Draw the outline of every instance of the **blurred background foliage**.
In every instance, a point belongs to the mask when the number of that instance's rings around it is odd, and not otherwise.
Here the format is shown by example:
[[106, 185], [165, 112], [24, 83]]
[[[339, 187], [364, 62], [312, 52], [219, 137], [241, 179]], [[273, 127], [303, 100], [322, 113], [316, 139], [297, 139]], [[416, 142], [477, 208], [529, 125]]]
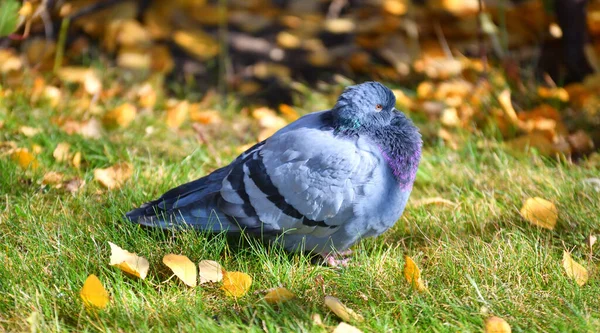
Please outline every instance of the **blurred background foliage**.
[[[228, 0], [141, 0], [137, 1], [93, 0], [62, 1], [56, 0], [2, 0], [0, 17], [0, 71], [2, 75], [1, 97], [20, 89], [26, 89], [32, 101], [48, 100], [57, 107], [75, 103], [76, 118], [88, 119], [103, 118], [103, 126], [126, 126], [145, 110], [165, 119], [169, 127], [178, 128], [188, 120], [202, 124], [218, 123], [228, 95], [239, 105], [251, 107], [242, 111], [258, 120], [265, 131], [257, 136], [260, 140], [303, 113], [331, 107], [343, 86], [366, 80], [379, 80], [393, 87], [400, 107], [419, 122], [426, 137], [442, 140], [451, 147], [460, 146], [462, 132], [482, 132], [506, 141], [508, 145], [522, 151], [533, 147], [543, 154], [576, 157], [588, 155], [600, 144], [600, 121], [599, 108], [600, 77], [596, 73], [597, 65], [595, 37], [600, 33], [600, 1], [560, 0], [488, 0]], [[76, 101], [64, 101], [65, 88], [78, 97]], [[115, 96], [127, 99], [129, 104], [117, 107], [113, 101]]]

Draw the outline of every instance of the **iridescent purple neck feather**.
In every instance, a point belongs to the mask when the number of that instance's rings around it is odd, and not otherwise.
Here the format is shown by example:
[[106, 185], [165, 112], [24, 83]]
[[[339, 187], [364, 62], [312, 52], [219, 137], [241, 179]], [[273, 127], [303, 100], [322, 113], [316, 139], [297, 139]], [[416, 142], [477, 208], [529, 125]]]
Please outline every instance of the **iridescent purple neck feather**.
[[395, 109], [395, 97], [391, 90], [377, 82], [369, 82], [347, 88], [341, 95], [332, 111], [332, 121], [336, 134], [347, 136], [365, 136], [373, 140], [378, 147], [402, 190], [410, 190], [414, 182], [421, 155], [422, 140], [417, 128], [403, 113]]

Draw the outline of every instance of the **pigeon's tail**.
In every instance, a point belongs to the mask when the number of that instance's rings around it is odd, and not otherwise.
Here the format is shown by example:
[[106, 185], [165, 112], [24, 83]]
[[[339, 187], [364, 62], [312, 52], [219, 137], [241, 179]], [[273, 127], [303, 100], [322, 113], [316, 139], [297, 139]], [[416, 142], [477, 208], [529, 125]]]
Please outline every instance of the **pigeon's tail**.
[[180, 186], [167, 192], [158, 199], [147, 203], [125, 214], [127, 220], [145, 226], [165, 229], [192, 228], [204, 231], [217, 233], [222, 232], [237, 232], [241, 231], [236, 223], [232, 223], [229, 218], [219, 211], [216, 205], [220, 199], [220, 186], [223, 175], [229, 170], [220, 169], [208, 176]]

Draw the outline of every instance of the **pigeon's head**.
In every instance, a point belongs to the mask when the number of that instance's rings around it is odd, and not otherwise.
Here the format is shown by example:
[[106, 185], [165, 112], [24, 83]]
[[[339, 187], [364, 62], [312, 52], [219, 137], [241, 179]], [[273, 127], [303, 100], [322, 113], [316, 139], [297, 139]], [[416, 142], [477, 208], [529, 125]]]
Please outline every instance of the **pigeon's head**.
[[341, 131], [360, 131], [360, 129], [375, 129], [379, 127], [388, 125], [393, 117], [393, 113], [396, 112], [395, 107], [396, 100], [392, 91], [380, 83], [376, 82], [366, 82], [361, 84], [347, 87], [340, 96], [334, 108], [332, 109], [334, 121], [337, 129]]

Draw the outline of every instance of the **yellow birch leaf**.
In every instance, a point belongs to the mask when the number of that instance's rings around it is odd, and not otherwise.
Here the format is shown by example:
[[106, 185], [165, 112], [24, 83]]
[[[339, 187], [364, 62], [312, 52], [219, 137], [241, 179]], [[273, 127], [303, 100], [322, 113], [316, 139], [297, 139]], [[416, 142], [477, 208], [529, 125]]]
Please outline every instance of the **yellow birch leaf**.
[[574, 280], [579, 286], [583, 286], [588, 280], [588, 273], [587, 269], [580, 264], [574, 261], [571, 256], [569, 252], [565, 251], [563, 253], [563, 261], [562, 263], [568, 277]]
[[21, 148], [17, 149], [11, 154], [11, 158], [18, 163], [21, 168], [25, 169], [29, 168], [34, 169], [34, 170], [38, 168], [39, 164], [34, 155], [24, 148]]
[[217, 124], [221, 122], [222, 120], [218, 111], [214, 110], [207, 110], [203, 111], [197, 110], [197, 108], [196, 107], [191, 109], [190, 116], [191, 120], [202, 124]]
[[149, 269], [149, 263], [147, 259], [143, 257], [139, 257], [134, 253], [129, 252], [121, 248], [112, 242], [108, 242], [110, 246], [111, 250], [111, 254], [110, 261], [109, 265], [118, 267], [118, 268], [127, 273], [138, 277], [144, 280], [146, 276]]
[[487, 333], [511, 333], [511, 328], [509, 324], [503, 319], [499, 317], [493, 316], [486, 319], [484, 325], [484, 332]]
[[273, 290], [267, 293], [264, 298], [266, 302], [271, 304], [282, 303], [290, 300], [294, 298], [295, 298], [295, 294], [294, 294], [286, 288], [281, 287]]
[[189, 113], [189, 103], [186, 101], [176, 101], [172, 106], [168, 108], [167, 113], [166, 122], [167, 126], [174, 129], [180, 127], [187, 118]]
[[249, 290], [252, 283], [252, 278], [248, 274], [241, 272], [225, 272], [223, 279], [223, 284], [221, 288], [227, 296], [236, 298], [244, 296]]
[[80, 292], [80, 295], [84, 303], [87, 308], [95, 308], [104, 309], [107, 305], [109, 301], [109, 297], [108, 293], [103, 286], [101, 282], [96, 275], [92, 274], [91, 273], [85, 281], [83, 286]]
[[163, 263], [171, 269], [176, 276], [180, 279], [187, 285], [194, 288], [197, 284], [197, 273], [195, 264], [186, 256], [182, 255], [169, 254], [163, 257]]
[[53, 152], [53, 157], [54, 157], [56, 161], [61, 162], [68, 160], [69, 156], [69, 154], [70, 144], [64, 142], [60, 142], [57, 146]]
[[361, 333], [363, 332], [359, 329], [355, 327], [344, 322], [340, 322], [333, 331], [332, 333]]
[[295, 109], [291, 106], [286, 104], [281, 104], [280, 103], [279, 108], [280, 111], [287, 121], [293, 122], [299, 118], [299, 116]]
[[18, 12], [20, 16], [25, 16], [27, 17], [31, 15], [33, 11], [33, 7], [31, 2], [25, 2]]
[[125, 127], [129, 126], [131, 122], [135, 119], [137, 111], [135, 106], [129, 103], [125, 103], [106, 113], [102, 121], [107, 125], [112, 126]]
[[27, 137], [32, 137], [36, 135], [41, 132], [41, 129], [27, 126], [21, 126], [19, 129], [20, 132]]
[[210, 282], [218, 282], [222, 281], [223, 277], [223, 269], [219, 263], [215, 261], [209, 260], [202, 260], [199, 264], [199, 271], [200, 285]]
[[181, 47], [186, 51], [200, 60], [207, 60], [212, 58], [218, 54], [219, 50], [219, 44], [212, 36], [200, 30], [179, 30], [173, 33], [172, 37], [175, 43]]
[[94, 169], [94, 179], [104, 186], [109, 189], [114, 189], [118, 188], [127, 180], [132, 176], [133, 172], [133, 166], [129, 163], [120, 163], [112, 166], [108, 168], [102, 169]]
[[553, 230], [556, 224], [558, 218], [558, 214], [556, 206], [551, 202], [544, 199], [537, 197], [532, 198], [528, 198], [522, 208], [520, 212], [524, 219], [537, 226], [551, 230]]
[[52, 171], [45, 174], [44, 175], [42, 180], [42, 184], [47, 185], [53, 185], [61, 183], [63, 181], [64, 175], [60, 173]]
[[79, 169], [81, 165], [81, 163], [82, 157], [81, 152], [76, 152], [73, 157], [72, 160], [72, 165], [77, 169]]
[[409, 283], [416, 289], [421, 292], [426, 291], [427, 288], [421, 278], [420, 274], [420, 270], [415, 263], [410, 257], [406, 256], [405, 257], [404, 276]]
[[345, 305], [338, 299], [332, 296], [326, 296], [324, 300], [325, 305], [341, 319], [347, 322], [350, 321], [358, 321], [360, 322], [364, 320], [364, 318]]

